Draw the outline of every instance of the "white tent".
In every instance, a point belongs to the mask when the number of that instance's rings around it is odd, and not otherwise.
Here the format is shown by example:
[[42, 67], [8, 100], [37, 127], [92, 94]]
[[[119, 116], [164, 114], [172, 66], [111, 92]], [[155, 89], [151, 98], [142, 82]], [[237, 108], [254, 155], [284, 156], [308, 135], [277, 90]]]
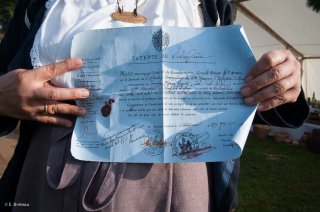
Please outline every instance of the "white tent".
[[263, 53], [273, 49], [286, 48], [290, 49], [301, 62], [303, 73], [302, 80], [305, 93], [307, 97], [311, 97], [314, 91], [317, 99], [320, 100], [320, 13], [316, 13], [306, 6], [306, 0], [256, 0], [240, 1], [233, 1], [237, 9], [235, 24], [239, 24], [243, 25], [254, 53], [257, 59], [261, 57]]

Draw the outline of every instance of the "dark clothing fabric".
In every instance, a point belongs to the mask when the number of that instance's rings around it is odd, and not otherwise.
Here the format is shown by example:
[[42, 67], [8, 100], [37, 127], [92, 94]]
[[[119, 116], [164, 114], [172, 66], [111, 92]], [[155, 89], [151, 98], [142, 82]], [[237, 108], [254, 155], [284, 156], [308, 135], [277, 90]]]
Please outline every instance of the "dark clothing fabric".
[[[0, 44], [0, 74], [2, 75], [12, 70], [19, 68], [24, 68], [28, 69], [32, 68], [29, 53], [32, 46], [35, 35], [41, 24], [45, 9], [45, 0], [20, 0], [16, 8], [15, 14], [4, 38]], [[212, 169], [213, 179], [210, 183], [212, 187], [212, 195], [213, 201], [212, 209], [218, 211], [228, 211], [237, 205], [237, 184], [240, 167], [240, 160], [211, 163], [207, 163], [208, 168]], [[31, 121], [20, 121], [20, 137], [14, 155], [0, 181], [0, 211], [8, 211], [11, 207], [4, 207], [4, 203], [12, 203], [14, 200], [15, 193], [21, 171], [25, 160], [25, 156], [28, 150], [32, 136], [39, 126], [38, 123]], [[309, 113], [307, 104], [305, 100], [302, 91], [297, 102], [291, 104], [287, 104], [263, 113], [258, 113], [254, 121], [257, 123], [266, 123], [274, 125], [290, 127], [297, 127], [301, 125]], [[204, 9], [203, 13], [207, 13], [211, 23], [211, 25], [215, 25], [219, 19], [221, 25], [228, 25], [232, 23], [231, 12], [231, 8], [227, 0], [203, 0]], [[0, 136], [7, 134], [16, 127], [18, 120], [7, 117], [0, 117]], [[28, 16], [31, 23], [30, 29], [25, 25], [24, 18], [27, 8], [28, 10]]]
[[65, 128], [48, 125], [41, 125], [32, 138], [27, 156], [25, 160], [15, 197], [15, 203], [29, 203], [29, 207], [14, 207], [12, 211], [31, 212], [39, 211], [52, 212], [94, 211], [109, 212], [137, 211], [166, 212], [172, 211], [179, 212], [205, 212], [209, 211], [211, 200], [208, 186], [211, 173], [207, 168], [206, 163], [171, 163], [165, 164], [105, 163], [80, 161], [72, 158], [70, 151], [70, 140], [72, 133], [72, 128]]

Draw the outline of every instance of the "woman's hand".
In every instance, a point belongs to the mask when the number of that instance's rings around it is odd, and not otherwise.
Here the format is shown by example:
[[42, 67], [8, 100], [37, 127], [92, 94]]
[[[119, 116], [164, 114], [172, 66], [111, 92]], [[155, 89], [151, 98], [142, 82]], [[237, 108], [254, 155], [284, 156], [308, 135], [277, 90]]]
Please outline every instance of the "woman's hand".
[[62, 88], [56, 87], [49, 83], [49, 81], [60, 74], [80, 68], [82, 64], [82, 60], [78, 58], [68, 59], [64, 61], [36, 68], [34, 70], [16, 69], [0, 77], [0, 115], [12, 117], [23, 120], [35, 120], [43, 123], [52, 124], [68, 127], [72, 126], [71, 120], [61, 117], [62, 114], [68, 114], [78, 116], [85, 115], [86, 111], [84, 108], [69, 104], [60, 102], [64, 100], [70, 100], [83, 99], [89, 97], [89, 91], [82, 88]]
[[299, 62], [295, 58], [289, 50], [276, 50], [265, 53], [248, 74], [245, 80], [246, 84], [241, 88], [241, 93], [244, 97], [244, 103], [247, 105], [254, 105], [259, 103], [258, 111], [265, 111], [283, 104], [296, 101], [301, 91], [301, 67]]

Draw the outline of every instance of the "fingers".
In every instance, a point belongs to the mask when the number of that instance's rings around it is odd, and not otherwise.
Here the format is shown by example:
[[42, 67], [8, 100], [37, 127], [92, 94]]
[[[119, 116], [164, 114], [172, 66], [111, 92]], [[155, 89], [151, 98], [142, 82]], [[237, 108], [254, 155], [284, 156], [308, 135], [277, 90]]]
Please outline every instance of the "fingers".
[[77, 116], [82, 116], [86, 114], [86, 112], [85, 108], [74, 105], [66, 104], [67, 103], [52, 102], [48, 102], [47, 105], [47, 110], [44, 112], [46, 112], [50, 115], [61, 114], [67, 114]]
[[41, 122], [47, 124], [51, 124], [60, 126], [65, 127], [72, 127], [73, 124], [71, 120], [64, 118], [58, 117], [58, 116], [42, 115], [44, 116], [39, 116], [35, 117], [35, 120], [39, 122]]
[[52, 100], [57, 101], [70, 100], [83, 99], [89, 97], [89, 91], [85, 89], [81, 88], [60, 88], [51, 86], [49, 87], [45, 87], [41, 89], [36, 90], [34, 93], [36, 98], [49, 100], [54, 101]]
[[[77, 106], [67, 104], [59, 101], [81, 99], [87, 98], [89, 95], [89, 91], [83, 88], [76, 88], [72, 89], [66, 88], [60, 88], [50, 85], [49, 80], [58, 75], [81, 67], [82, 63], [82, 60], [78, 58], [68, 59], [64, 61], [41, 67], [39, 67], [31, 71], [23, 69], [17, 69], [0, 77], [0, 86], [2, 91], [1, 100], [5, 100], [5, 102], [1, 104], [0, 113], [21, 120], [36, 120], [44, 123], [48, 123], [63, 126], [72, 126], [71, 121], [61, 117], [64, 114], [77, 116], [81, 116], [85, 114], [85, 109]], [[48, 106], [46, 107], [46, 101]]]
[[253, 68], [245, 81], [247, 83], [242, 88], [240, 92], [244, 97], [244, 103], [247, 105], [254, 105], [260, 103], [258, 109], [259, 111], [265, 111], [283, 104], [296, 101], [301, 90], [301, 80], [300, 71], [301, 67], [300, 64], [288, 50], [278, 50], [276, 51], [272, 51], [264, 55]]
[[86, 112], [85, 108], [76, 106], [77, 105], [72, 105], [64, 103], [54, 101], [52, 102], [44, 102], [43, 105], [36, 107], [38, 108], [38, 112], [37, 113], [32, 119], [47, 124], [52, 124], [61, 126], [66, 127], [71, 127], [73, 122], [66, 118], [59, 116], [65, 114], [77, 116], [83, 116], [87, 113]]
[[[243, 95], [249, 96], [256, 92], [260, 89], [270, 85], [278, 81], [288, 77], [292, 74], [292, 72], [288, 67], [288, 66], [282, 64], [282, 65], [277, 66], [266, 71], [262, 72], [262, 74], [257, 76], [255, 79], [248, 82], [245, 87], [243, 87], [241, 91]], [[277, 93], [282, 91], [284, 82], [282, 82], [282, 83], [278, 85], [274, 85], [275, 88]]]
[[[287, 102], [292, 102], [296, 101], [296, 98], [298, 94], [299, 96], [300, 90], [295, 87], [296, 81], [295, 76], [291, 75], [289, 77], [285, 78], [267, 86], [255, 93], [244, 99], [246, 105], [253, 105], [259, 103], [261, 104], [260, 109], [263, 106], [265, 101], [269, 99], [274, 97], [279, 100], [279, 104], [273, 104], [274, 106], [278, 106]], [[290, 92], [292, 92], [295, 91], [292, 96], [291, 94], [290, 96]], [[290, 91], [289, 93], [287, 92]]]
[[265, 71], [277, 65], [282, 63], [287, 59], [287, 55], [289, 54], [287, 50], [273, 50], [275, 51], [271, 51], [263, 55], [260, 59], [247, 75], [246, 82], [257, 76], [261, 74]]
[[63, 74], [63, 73], [77, 69], [79, 69], [82, 65], [82, 60], [79, 58], [71, 58], [60, 62], [47, 65], [36, 68], [32, 74], [34, 74], [34, 79], [38, 81], [42, 81], [44, 82], [48, 81], [52, 79], [56, 76]]
[[270, 109], [274, 108], [283, 104], [291, 102], [295, 102], [297, 100], [297, 96], [301, 92], [295, 89], [291, 89], [286, 92], [282, 94], [262, 101], [258, 107], [258, 111], [266, 111]]

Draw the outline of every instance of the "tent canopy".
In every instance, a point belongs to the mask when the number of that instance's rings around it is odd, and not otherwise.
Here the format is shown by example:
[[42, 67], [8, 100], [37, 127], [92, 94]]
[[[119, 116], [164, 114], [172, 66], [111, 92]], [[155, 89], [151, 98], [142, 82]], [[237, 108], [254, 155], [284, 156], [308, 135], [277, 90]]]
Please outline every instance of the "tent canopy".
[[306, 0], [252, 0], [240, 1], [232, 1], [237, 10], [235, 24], [242, 24], [249, 39], [250, 44], [257, 59], [259, 59], [262, 55], [268, 51], [276, 49], [286, 48], [292, 51], [302, 64], [302, 82], [305, 93], [307, 97], [312, 97], [314, 91], [318, 100], [320, 99], [320, 14], [315, 12], [310, 8], [306, 6]]

